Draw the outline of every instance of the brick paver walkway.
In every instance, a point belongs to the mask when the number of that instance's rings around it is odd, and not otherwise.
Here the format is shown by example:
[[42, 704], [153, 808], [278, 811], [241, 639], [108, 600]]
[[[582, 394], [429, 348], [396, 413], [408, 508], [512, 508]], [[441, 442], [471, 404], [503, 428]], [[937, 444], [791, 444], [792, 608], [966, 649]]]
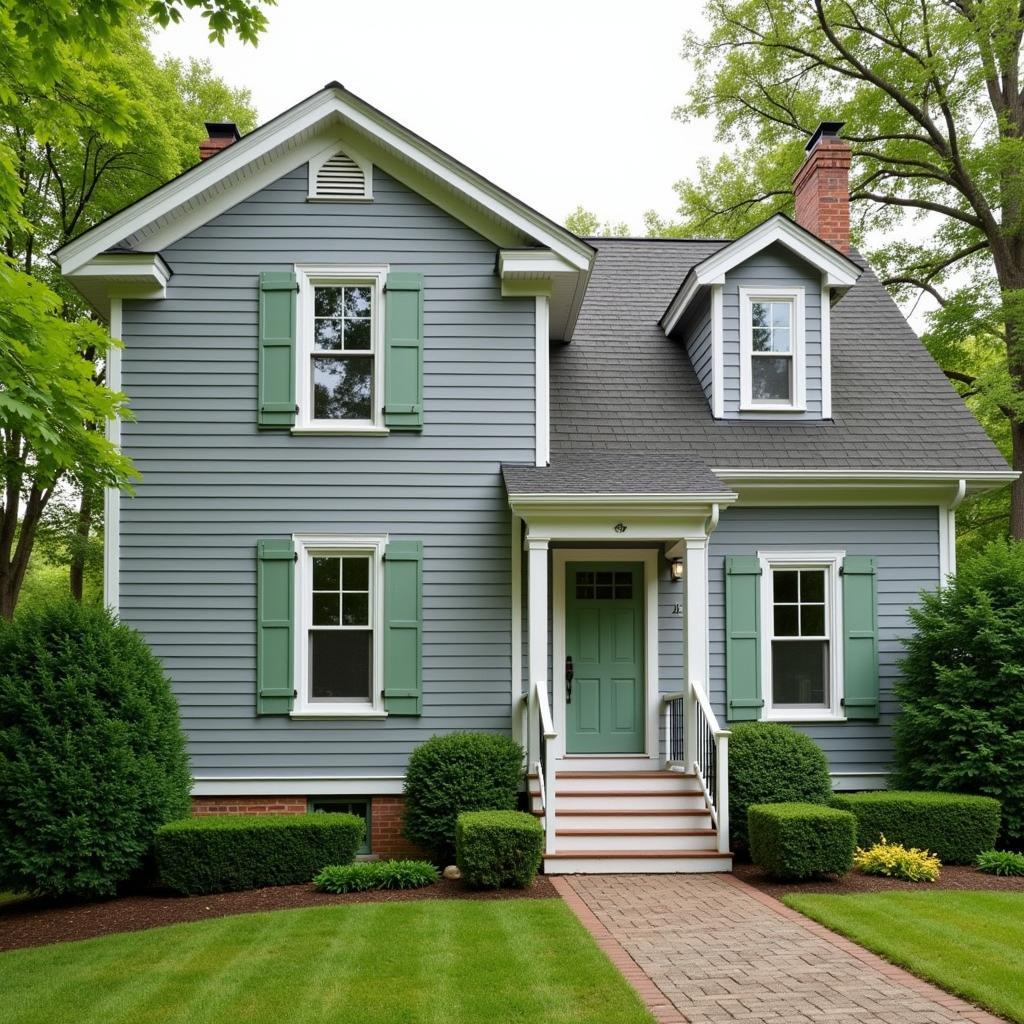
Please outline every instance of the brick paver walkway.
[[940, 990], [795, 913], [777, 901], [728, 875], [582, 875], [554, 879], [561, 893], [639, 991], [662, 1024], [673, 1024], [681, 1019], [697, 1024], [896, 1024], [1002, 1024], [1000, 1019]]

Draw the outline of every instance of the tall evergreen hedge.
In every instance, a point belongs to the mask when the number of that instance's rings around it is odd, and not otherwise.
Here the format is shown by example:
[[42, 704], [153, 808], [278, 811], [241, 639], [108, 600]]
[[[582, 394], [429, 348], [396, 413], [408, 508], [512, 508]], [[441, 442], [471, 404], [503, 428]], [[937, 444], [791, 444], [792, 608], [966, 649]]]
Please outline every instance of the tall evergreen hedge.
[[0, 628], [0, 888], [56, 896], [93, 897], [110, 895], [145, 864], [158, 826], [189, 814], [191, 778], [176, 704], [160, 664], [137, 632], [115, 621], [107, 611], [67, 602], [22, 615]]
[[895, 770], [890, 783], [896, 789], [970, 793], [997, 798], [1002, 804], [1004, 837], [1016, 846], [1024, 842], [1024, 584], [1024, 543], [996, 541], [965, 562], [940, 591], [923, 595], [920, 608], [910, 610], [916, 632], [909, 638], [896, 693], [903, 707], [895, 728]]

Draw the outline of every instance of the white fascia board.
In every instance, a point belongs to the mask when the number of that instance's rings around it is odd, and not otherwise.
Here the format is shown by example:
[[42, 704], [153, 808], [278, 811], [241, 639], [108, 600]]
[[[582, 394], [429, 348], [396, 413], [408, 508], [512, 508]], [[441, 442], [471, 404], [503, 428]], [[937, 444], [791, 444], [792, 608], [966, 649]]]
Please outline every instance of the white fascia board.
[[713, 468], [712, 472], [729, 482], [819, 482], [834, 481], [838, 483], [860, 482], [921, 483], [949, 482], [956, 484], [965, 479], [967, 491], [971, 492], [971, 484], [994, 485], [1015, 481], [1021, 474], [1016, 470], [966, 472], [962, 470], [885, 470], [867, 469], [861, 470], [761, 468]]
[[[161, 249], [186, 233], [175, 222], [197, 197], [205, 204], [205, 221], [216, 215], [202, 194], [237, 175], [241, 180], [226, 185], [231, 194], [228, 205], [234, 205], [252, 191], [253, 182], [275, 150], [288, 148], [295, 140], [336, 119], [354, 126], [531, 239], [559, 254], [578, 270], [589, 270], [595, 254], [591, 247], [387, 117], [347, 91], [334, 87], [318, 92], [217, 155], [195, 167], [58, 250], [55, 256], [65, 275], [118, 242], [158, 222], [163, 222], [150, 248]], [[275, 177], [285, 172], [277, 166]]]
[[502, 249], [498, 255], [498, 272], [500, 277], [518, 279], [546, 278], [552, 275], [570, 273], [575, 274], [580, 271], [577, 267], [549, 249]]
[[777, 214], [695, 266], [692, 272], [697, 281], [702, 285], [723, 284], [726, 273], [772, 244], [780, 243], [814, 266], [824, 275], [830, 287], [849, 288], [856, 282], [861, 272], [858, 266], [827, 243], [817, 238], [782, 215]]
[[670, 335], [677, 325], [697, 293], [701, 286], [695, 275], [690, 275], [676, 294], [662, 318], [660, 322], [665, 335]]

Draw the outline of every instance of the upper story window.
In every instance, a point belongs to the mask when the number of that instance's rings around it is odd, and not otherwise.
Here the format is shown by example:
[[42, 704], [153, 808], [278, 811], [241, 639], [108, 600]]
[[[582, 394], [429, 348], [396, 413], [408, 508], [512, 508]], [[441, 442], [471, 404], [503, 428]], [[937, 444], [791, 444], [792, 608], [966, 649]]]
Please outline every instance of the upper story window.
[[749, 411], [801, 411], [806, 407], [804, 349], [804, 289], [788, 289], [765, 292], [739, 288], [741, 409]]
[[382, 538], [297, 538], [298, 561], [297, 578], [299, 621], [297, 631], [298, 658], [295, 709], [296, 713], [351, 714], [379, 712], [380, 623]]
[[383, 330], [382, 297], [386, 268], [340, 268], [304, 268], [299, 274], [299, 334], [298, 401], [301, 428], [340, 432], [374, 431], [383, 430], [381, 384], [383, 377]]
[[768, 611], [763, 633], [764, 699], [765, 717], [787, 719], [841, 717], [841, 612], [838, 583], [843, 554], [769, 553], [762, 554], [762, 607]]

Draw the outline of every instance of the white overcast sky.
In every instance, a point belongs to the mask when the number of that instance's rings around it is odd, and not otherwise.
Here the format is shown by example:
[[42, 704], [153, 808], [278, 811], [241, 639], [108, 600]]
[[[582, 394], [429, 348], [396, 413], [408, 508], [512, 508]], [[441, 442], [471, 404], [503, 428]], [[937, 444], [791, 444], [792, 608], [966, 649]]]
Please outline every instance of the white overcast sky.
[[225, 81], [251, 89], [261, 123], [334, 80], [559, 223], [579, 202], [605, 219], [625, 222], [640, 235], [644, 210], [651, 208], [666, 216], [676, 212], [673, 182], [694, 172], [698, 156], [717, 152], [711, 125], [683, 125], [671, 117], [673, 108], [684, 101], [691, 73], [678, 53], [685, 29], [700, 29], [702, 4], [695, 0], [617, 0], [521, 0], [501, 7], [478, 0], [394, 0], [382, 6], [339, 0], [282, 0], [269, 11], [270, 27], [256, 49], [231, 41], [224, 48], [207, 42], [203, 21], [195, 16], [154, 36], [154, 50], [180, 57], [208, 57]]

